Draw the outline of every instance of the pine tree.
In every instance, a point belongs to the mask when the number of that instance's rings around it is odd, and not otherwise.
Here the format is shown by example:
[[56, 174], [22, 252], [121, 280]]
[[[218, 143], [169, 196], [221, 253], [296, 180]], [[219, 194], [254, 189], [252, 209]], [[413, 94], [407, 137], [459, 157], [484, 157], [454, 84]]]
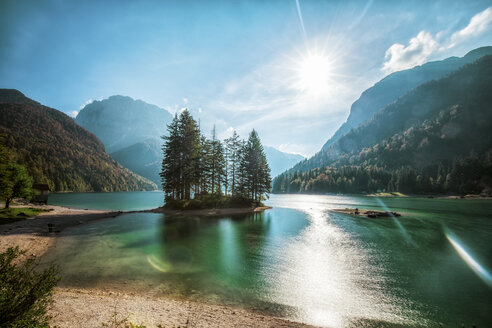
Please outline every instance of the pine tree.
[[216, 130], [214, 125], [212, 132], [212, 138], [210, 143], [211, 147], [211, 169], [210, 173], [211, 183], [211, 193], [221, 194], [221, 187], [224, 182], [225, 172], [225, 160], [223, 147], [221, 142], [216, 137]]
[[241, 160], [242, 177], [241, 178], [242, 191], [247, 193], [252, 200], [256, 202], [260, 202], [267, 195], [271, 188], [271, 184], [270, 169], [267, 162], [263, 147], [256, 131], [253, 129], [249, 136], [248, 140], [244, 146], [242, 152], [243, 152]]
[[242, 145], [238, 135], [235, 130], [230, 138], [225, 139], [226, 148], [227, 170], [227, 177], [228, 179], [227, 184], [232, 196], [237, 192], [237, 188], [239, 176], [240, 164], [240, 153]]
[[14, 163], [9, 163], [7, 166], [2, 178], [2, 184], [0, 192], [0, 198], [5, 199], [5, 208], [9, 208], [10, 203], [12, 199], [17, 197], [24, 198], [31, 198], [34, 194], [32, 187], [33, 187], [33, 179], [28, 175], [27, 170], [24, 166]]
[[161, 137], [164, 141], [162, 148], [164, 156], [162, 164], [162, 170], [160, 174], [162, 181], [162, 186], [166, 196], [166, 199], [181, 199], [181, 179], [182, 175], [181, 154], [181, 140], [179, 132], [179, 120], [177, 114], [176, 114], [172, 122], [168, 126], [169, 135]]
[[200, 159], [201, 155], [200, 132], [198, 125], [191, 115], [188, 110], [185, 109], [180, 115], [179, 124], [179, 135], [181, 139], [181, 149], [182, 159], [181, 163], [182, 171], [181, 181], [182, 185], [182, 195], [181, 199], [191, 199], [191, 192], [193, 187], [199, 183], [200, 179]]
[[210, 141], [206, 137], [202, 135], [200, 138], [201, 149], [200, 168], [201, 174], [199, 184], [200, 191], [198, 192], [205, 194], [210, 192], [211, 186], [210, 172], [211, 170], [211, 145]]
[[201, 155], [200, 132], [197, 123], [189, 113], [188, 110], [184, 110], [179, 117], [176, 115], [172, 122], [168, 127], [169, 136], [162, 137], [165, 141], [162, 148], [164, 155], [162, 167], [161, 177], [163, 181], [163, 188], [168, 199], [190, 199], [192, 190], [199, 185], [201, 172]]

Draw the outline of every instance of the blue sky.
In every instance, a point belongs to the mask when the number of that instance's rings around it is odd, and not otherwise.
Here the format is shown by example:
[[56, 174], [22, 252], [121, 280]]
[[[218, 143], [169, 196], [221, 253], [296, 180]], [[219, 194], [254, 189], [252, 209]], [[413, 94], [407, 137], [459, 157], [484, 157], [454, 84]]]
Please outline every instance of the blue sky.
[[0, 87], [17, 89], [35, 100], [73, 115], [87, 102], [117, 94], [125, 95], [158, 105], [172, 112], [188, 107], [200, 121], [204, 130], [210, 130], [215, 123], [220, 137], [226, 137], [234, 128], [244, 137], [253, 128], [257, 129], [264, 144], [289, 152], [312, 156], [347, 118], [351, 104], [362, 92], [389, 73], [421, 64], [427, 61], [462, 55], [479, 46], [492, 45], [492, 10], [490, 1], [299, 1], [293, 0], [271, 1], [9, 1], [0, 1]]

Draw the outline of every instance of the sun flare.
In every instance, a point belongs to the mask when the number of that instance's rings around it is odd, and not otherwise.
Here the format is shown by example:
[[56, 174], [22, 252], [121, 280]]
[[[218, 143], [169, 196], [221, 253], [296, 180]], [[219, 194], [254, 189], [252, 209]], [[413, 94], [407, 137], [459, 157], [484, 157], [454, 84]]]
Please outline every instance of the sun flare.
[[316, 95], [320, 95], [326, 92], [329, 88], [329, 83], [332, 66], [329, 58], [321, 54], [315, 53], [311, 53], [304, 57], [298, 64], [298, 89], [309, 94]]

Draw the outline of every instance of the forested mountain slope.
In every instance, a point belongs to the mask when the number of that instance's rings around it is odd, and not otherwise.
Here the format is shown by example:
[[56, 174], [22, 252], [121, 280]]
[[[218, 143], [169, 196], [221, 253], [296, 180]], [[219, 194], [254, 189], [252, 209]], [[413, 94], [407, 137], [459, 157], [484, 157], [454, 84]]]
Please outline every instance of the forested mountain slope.
[[26, 166], [29, 172], [37, 183], [48, 183], [53, 191], [111, 191], [134, 190], [152, 190], [157, 187], [151, 182], [122, 167], [105, 152], [103, 144], [92, 134], [76, 124], [71, 118], [59, 111], [42, 105], [26, 97], [20, 91], [7, 89], [0, 89], [0, 133], [6, 134], [6, 146], [18, 162]]
[[490, 192], [492, 184], [492, 141], [490, 134], [492, 127], [492, 56], [488, 55], [446, 77], [423, 84], [380, 111], [369, 121], [348, 133], [337, 142], [311, 159], [316, 168], [296, 171], [295, 168], [307, 163], [301, 163], [293, 169], [280, 176], [274, 183], [274, 192], [303, 192], [307, 191], [326, 192], [369, 192], [382, 189], [421, 193], [440, 192], [469, 193]]
[[338, 141], [341, 137], [352, 129], [357, 127], [362, 123], [368, 120], [378, 111], [396, 100], [419, 85], [432, 80], [440, 78], [457, 70], [463, 66], [476, 60], [486, 55], [492, 54], [492, 46], [475, 49], [469, 52], [463, 57], [452, 57], [439, 61], [429, 62], [411, 69], [395, 72], [387, 76], [372, 87], [364, 91], [361, 95], [359, 99], [352, 104], [349, 116], [347, 120], [324, 145], [322, 150], [326, 149], [330, 146]]

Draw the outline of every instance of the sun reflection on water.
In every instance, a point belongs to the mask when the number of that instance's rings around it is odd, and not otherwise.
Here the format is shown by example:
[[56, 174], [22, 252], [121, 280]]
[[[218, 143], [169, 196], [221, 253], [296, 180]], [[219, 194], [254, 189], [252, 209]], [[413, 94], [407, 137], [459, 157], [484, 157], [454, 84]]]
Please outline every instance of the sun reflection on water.
[[381, 269], [370, 264], [370, 254], [351, 236], [331, 221], [330, 213], [324, 201], [326, 197], [309, 195], [309, 202], [290, 203], [288, 207], [295, 207], [309, 215], [310, 225], [283, 248], [279, 257], [280, 261], [272, 273], [270, 266], [270, 300], [297, 310], [290, 315], [306, 323], [331, 327], [353, 326], [355, 321], [359, 319], [404, 324], [410, 324], [410, 312], [401, 306], [404, 302], [384, 291], [385, 276]]

